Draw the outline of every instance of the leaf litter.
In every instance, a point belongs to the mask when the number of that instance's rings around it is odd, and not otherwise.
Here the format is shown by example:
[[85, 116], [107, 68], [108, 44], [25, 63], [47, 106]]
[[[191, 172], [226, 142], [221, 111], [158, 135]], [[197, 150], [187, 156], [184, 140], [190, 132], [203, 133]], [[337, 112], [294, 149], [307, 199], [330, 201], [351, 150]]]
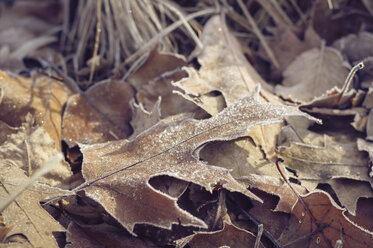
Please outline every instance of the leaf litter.
[[[372, 61], [370, 45], [372, 25], [371, 6], [368, 2], [328, 1], [321, 0], [310, 3], [299, 1], [241, 1], [211, 5], [210, 1], [200, 1], [198, 6], [193, 3], [157, 1], [149, 4], [142, 0], [113, 2], [99, 0], [75, 5], [45, 1], [16, 1], [1, 3], [0, 62], [2, 69], [0, 77], [0, 159], [1, 199], [11, 204], [0, 212], [0, 246], [73, 247], [131, 246], [142, 247], [300, 247], [372, 247], [372, 135]], [[39, 177], [38, 172], [47, 169], [45, 162], [62, 150], [67, 158], [46, 175]], [[283, 157], [285, 170], [274, 166], [278, 157]], [[301, 115], [310, 118], [294, 119], [291, 115]], [[21, 190], [26, 185], [36, 178], [36, 182]], [[315, 123], [316, 118], [325, 124]]]

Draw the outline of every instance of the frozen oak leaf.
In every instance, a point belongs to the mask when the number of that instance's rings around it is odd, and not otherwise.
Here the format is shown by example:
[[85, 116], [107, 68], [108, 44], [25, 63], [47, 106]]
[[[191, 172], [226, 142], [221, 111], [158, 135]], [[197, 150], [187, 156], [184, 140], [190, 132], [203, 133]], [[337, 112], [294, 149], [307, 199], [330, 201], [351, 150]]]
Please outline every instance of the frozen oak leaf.
[[315, 48], [302, 53], [288, 66], [283, 75], [284, 79], [281, 85], [276, 86], [276, 93], [277, 93], [284, 98], [289, 99], [295, 102], [304, 103], [310, 102], [316, 98], [322, 96], [324, 96], [333, 91], [341, 89], [349, 72], [349, 67], [348, 63], [344, 61], [340, 53], [334, 48], [322, 46], [322, 49]]
[[82, 170], [86, 182], [75, 190], [84, 189], [87, 195], [98, 202], [127, 229], [132, 232], [135, 223], [146, 223], [165, 228], [171, 228], [172, 223], [179, 223], [185, 225], [207, 226], [202, 221], [178, 207], [176, 198], [156, 190], [148, 183], [151, 178], [162, 175], [166, 175], [200, 185], [211, 191], [214, 186], [221, 185], [228, 190], [240, 192], [251, 198], [258, 200], [258, 198], [233, 178], [228, 170], [203, 163], [198, 161], [200, 148], [205, 144], [212, 141], [234, 139], [246, 133], [252, 126], [270, 124], [280, 120], [285, 116], [292, 115], [305, 115], [296, 108], [277, 104], [266, 103], [259, 101], [259, 88], [253, 94], [241, 99], [215, 116], [205, 120], [200, 120], [170, 117], [161, 121], [151, 128], [143, 132], [134, 140], [121, 140], [91, 145], [81, 145], [81, 150], [84, 156]]

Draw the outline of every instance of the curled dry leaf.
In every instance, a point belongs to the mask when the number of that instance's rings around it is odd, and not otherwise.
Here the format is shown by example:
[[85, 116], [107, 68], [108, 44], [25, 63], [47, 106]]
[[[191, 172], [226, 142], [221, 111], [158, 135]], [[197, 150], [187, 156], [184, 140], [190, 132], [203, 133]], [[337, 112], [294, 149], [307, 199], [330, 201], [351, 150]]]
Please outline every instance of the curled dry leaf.
[[[278, 178], [264, 175], [260, 175], [250, 174], [252, 175], [242, 177], [237, 179], [238, 180], [246, 185], [251, 188], [256, 188], [266, 192], [270, 194], [277, 195], [280, 199], [278, 202], [274, 211], [279, 211], [289, 213], [291, 212], [293, 206], [294, 206], [298, 199], [296, 195], [293, 191], [289, 186], [289, 185], [282, 180]], [[297, 191], [298, 194], [304, 194], [308, 191], [305, 188], [299, 185], [291, 183], [293, 188]]]
[[[200, 232], [176, 241], [178, 247], [183, 247], [187, 244], [192, 248], [211, 248], [222, 247], [239, 248], [254, 247], [256, 239], [255, 235], [243, 229], [237, 227], [230, 223], [224, 222], [224, 228], [221, 230], [213, 232]], [[259, 243], [259, 247], [264, 247], [263, 244]]]
[[63, 138], [70, 147], [80, 143], [86, 143], [90, 144], [126, 138], [130, 135], [131, 131], [129, 123], [131, 116], [131, 110], [129, 103], [134, 94], [133, 90], [130, 85], [122, 81], [110, 80], [106, 80], [96, 84], [80, 95], [78, 94], [74, 95], [69, 98], [63, 118], [63, 127], [62, 134]]
[[[372, 247], [373, 243], [373, 233], [355, 224], [345, 216], [345, 209], [340, 208], [328, 194], [318, 190], [300, 197], [303, 200], [298, 200], [292, 211], [297, 220], [298, 221], [293, 221], [290, 227], [297, 234], [293, 236], [290, 235], [285, 238], [284, 237], [290, 233], [283, 233], [282, 244], [288, 244], [294, 242], [289, 247], [336, 247], [338, 240], [341, 240], [343, 247]], [[299, 243], [294, 241], [298, 238], [305, 237], [303, 236], [308, 236], [309, 238], [304, 239]]]
[[168, 195], [155, 190], [148, 184], [151, 178], [160, 175], [166, 175], [200, 185], [211, 191], [214, 186], [220, 185], [228, 190], [240, 192], [253, 199], [260, 200], [234, 179], [228, 170], [198, 162], [198, 156], [199, 148], [208, 142], [219, 140], [229, 140], [239, 137], [245, 133], [253, 126], [273, 123], [289, 115], [305, 115], [296, 108], [277, 104], [264, 103], [259, 101], [259, 92], [254, 92], [254, 94], [239, 100], [216, 116], [206, 120], [182, 119], [175, 117], [168, 118], [142, 133], [133, 141], [124, 140], [92, 145], [80, 145], [84, 157], [82, 170], [86, 183], [75, 190], [84, 189], [87, 195], [98, 202], [127, 229], [132, 233], [135, 223], [146, 223], [165, 228], [171, 228], [172, 223], [179, 223], [186, 225], [206, 226], [203, 222], [178, 207], [176, 203], [177, 199]]
[[[30, 122], [25, 122], [21, 127], [8, 130], [10, 132], [2, 132], [5, 138], [4, 143], [0, 143], [0, 160], [4, 161], [8, 160], [14, 165], [26, 171], [29, 176], [42, 167], [47, 160], [55, 155], [59, 152], [55, 147], [55, 142], [44, 129], [43, 127], [32, 127]], [[69, 165], [65, 161], [61, 161], [47, 174], [38, 180], [41, 182], [54, 186], [62, 183], [72, 175]], [[5, 124], [0, 121], [0, 123]]]
[[131, 136], [135, 138], [139, 134], [156, 124], [156, 123], [160, 121], [161, 117], [160, 108], [161, 98], [159, 98], [155, 104], [150, 112], [149, 112], [143, 108], [145, 107], [141, 104], [143, 103], [137, 104], [135, 102], [133, 98], [130, 102], [130, 104], [132, 111], [132, 118], [130, 122], [131, 125], [133, 129], [133, 132]]
[[175, 54], [160, 53], [154, 49], [142, 66], [128, 78], [129, 83], [135, 87], [137, 91], [136, 96], [137, 101], [144, 106], [145, 110], [151, 111], [161, 96], [160, 109], [163, 118], [175, 114], [187, 112], [195, 112], [198, 108], [195, 104], [174, 93], [177, 88], [170, 83], [173, 81], [177, 81], [186, 76], [185, 72], [180, 69], [186, 65], [185, 57]]
[[44, 76], [37, 76], [34, 80], [18, 76], [10, 75], [4, 71], [0, 71], [0, 85], [4, 94], [0, 107], [0, 120], [1, 120], [14, 127], [19, 126], [24, 122], [26, 114], [31, 113], [37, 124], [43, 126], [52, 139], [54, 140], [56, 149], [61, 150], [60, 144], [61, 136], [62, 109], [70, 94], [70, 91], [60, 82]]
[[288, 66], [283, 75], [284, 79], [281, 85], [276, 86], [276, 93], [287, 99], [289, 99], [295, 102], [306, 103], [311, 101], [318, 97], [327, 95], [334, 90], [341, 89], [349, 72], [349, 67], [348, 63], [344, 61], [340, 53], [334, 48], [323, 46], [321, 49], [315, 48], [302, 53]]
[[[62, 232], [66, 230], [44, 210], [40, 205], [40, 201], [45, 200], [64, 195], [68, 195], [72, 192], [48, 186], [44, 184], [35, 183], [18, 197], [1, 213], [5, 224], [13, 227], [7, 235], [24, 235], [32, 247], [58, 247], [57, 243], [52, 234], [54, 232]], [[5, 201], [13, 191], [25, 183], [28, 178], [21, 169], [14, 165], [12, 160], [2, 160], [0, 164], [0, 201]]]

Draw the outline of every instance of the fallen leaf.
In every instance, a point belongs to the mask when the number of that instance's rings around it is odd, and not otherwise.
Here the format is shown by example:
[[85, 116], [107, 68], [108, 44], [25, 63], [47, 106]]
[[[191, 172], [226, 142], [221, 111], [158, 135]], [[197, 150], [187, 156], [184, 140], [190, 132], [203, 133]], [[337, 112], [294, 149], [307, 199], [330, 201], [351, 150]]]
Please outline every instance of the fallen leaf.
[[71, 222], [68, 227], [67, 232], [67, 243], [66, 248], [88, 248], [115, 247], [137, 247], [141, 248], [154, 247], [153, 245], [131, 236], [127, 234], [122, 233], [117, 229], [113, 227], [106, 225], [86, 226], [88, 225], [81, 226], [75, 223], [76, 222]]
[[[373, 244], [373, 233], [355, 224], [345, 216], [345, 209], [340, 208], [328, 194], [318, 190], [302, 196], [293, 209], [293, 213], [297, 221], [292, 222], [291, 228], [297, 234], [293, 236], [291, 235], [285, 238], [286, 234], [284, 232], [281, 243], [290, 247], [313, 247], [336, 247], [337, 241], [341, 240], [343, 244], [343, 247], [371, 247]], [[303, 237], [309, 235], [309, 238], [299, 240], [303, 242], [293, 242], [298, 238]]]
[[346, 212], [346, 216], [350, 219], [355, 223], [371, 232], [373, 232], [373, 217], [372, 208], [373, 198], [360, 198], [357, 204], [356, 216], [354, 216]]
[[368, 160], [364, 153], [359, 151], [354, 140], [349, 137], [341, 135], [333, 138], [323, 134], [323, 145], [316, 145], [296, 142], [292, 142], [290, 146], [279, 146], [279, 155], [284, 158], [286, 166], [296, 171], [297, 176], [299, 180], [323, 180], [335, 178], [346, 178], [371, 182], [370, 179], [367, 175], [368, 165]]
[[[1, 213], [4, 219], [4, 223], [8, 226], [12, 226], [12, 230], [7, 234], [7, 238], [13, 235], [23, 235], [32, 247], [58, 247], [57, 243], [52, 234], [54, 232], [63, 232], [66, 230], [55, 220], [40, 206], [39, 202], [45, 200], [64, 195], [70, 195], [70, 191], [63, 190], [38, 183], [34, 183], [31, 187], [27, 188], [22, 194]], [[9, 197], [9, 195], [25, 182], [28, 178], [21, 169], [12, 162], [14, 161], [6, 159], [8, 160], [2, 160], [0, 164], [0, 185], [0, 200], [3, 201]]]
[[132, 111], [132, 118], [130, 122], [131, 125], [133, 129], [133, 132], [131, 136], [135, 138], [141, 133], [154, 125], [158, 122], [160, 121], [161, 117], [160, 108], [161, 98], [159, 98], [154, 106], [150, 112], [144, 109], [143, 103], [137, 104], [135, 102], [133, 98], [130, 102], [130, 104]]
[[360, 197], [369, 197], [373, 194], [370, 188], [373, 183], [373, 180], [368, 176], [369, 168], [367, 155], [360, 151], [356, 143], [355, 136], [351, 135], [339, 135], [329, 136], [325, 134], [321, 135], [308, 130], [295, 127], [295, 131], [287, 126], [280, 135], [279, 140], [279, 156], [285, 159], [285, 166], [291, 170], [300, 182], [302, 186], [306, 187], [309, 191], [313, 191], [319, 184], [325, 183], [330, 185], [337, 195], [338, 199], [344, 207], [348, 209], [351, 214], [355, 214], [356, 208], [356, 203]]
[[[184, 91], [183, 96], [192, 101], [212, 115], [215, 115], [223, 109], [213, 109], [206, 105], [206, 101], [199, 96], [204, 95], [208, 95], [205, 97], [213, 98], [217, 96], [207, 94], [218, 90], [223, 96], [228, 107], [230, 105], [238, 99], [246, 95], [254, 89], [258, 83], [266, 83], [245, 58], [239, 43], [235, 37], [228, 31], [226, 25], [219, 16], [214, 16], [206, 23], [202, 34], [201, 41], [205, 47], [199, 52], [198, 61], [201, 66], [198, 71], [192, 67], [184, 67], [184, 70], [188, 73], [188, 77], [173, 84]], [[265, 91], [261, 91], [261, 99], [270, 99], [275, 101], [276, 97]]]
[[184, 57], [176, 54], [161, 53], [154, 49], [142, 66], [128, 78], [129, 83], [135, 87], [137, 91], [136, 96], [136, 100], [143, 105], [144, 109], [148, 111], [151, 111], [160, 97], [161, 97], [160, 110], [162, 118], [172, 115], [187, 112], [195, 112], [199, 109], [195, 104], [174, 93], [173, 91], [177, 90], [177, 87], [173, 86], [171, 82], [179, 80], [188, 75], [180, 69], [187, 64]]
[[[60, 152], [55, 147], [55, 142], [44, 129], [43, 127], [32, 127], [32, 121], [30, 120], [24, 123], [21, 127], [11, 129], [9, 133], [1, 133], [6, 137], [4, 142], [0, 144], [0, 160], [10, 160], [15, 165], [27, 172], [29, 176], [42, 167], [47, 160]], [[61, 161], [46, 175], [39, 179], [39, 181], [47, 184], [53, 186], [63, 183], [72, 175], [69, 165], [65, 161]], [[27, 116], [26, 119], [30, 119]]]
[[[238, 41], [228, 30], [226, 25], [219, 16], [213, 16], [206, 24], [203, 31], [201, 39], [204, 47], [201, 51], [195, 51], [199, 53], [198, 60], [201, 66], [198, 71], [192, 67], [184, 67], [184, 70], [188, 73], [188, 77], [174, 83], [174, 85], [178, 87], [183, 91], [182, 95], [187, 99], [195, 103], [211, 115], [215, 115], [221, 111], [225, 106], [229, 106], [238, 99], [248, 94], [259, 84], [266, 86], [266, 83], [244, 56], [242, 50]], [[248, 135], [254, 140], [255, 146], [264, 151], [265, 155], [268, 159], [272, 158], [275, 154], [276, 137], [280, 130], [281, 124], [276, 124], [269, 126], [252, 128]], [[268, 102], [279, 102], [279, 98], [264, 89], [261, 93], [260, 98]]]
[[131, 129], [129, 122], [131, 118], [131, 110], [129, 103], [134, 94], [133, 90], [130, 85], [122, 81], [110, 80], [105, 80], [96, 84], [80, 95], [78, 94], [71, 96], [67, 103], [63, 118], [63, 126], [62, 135], [67, 144], [71, 147], [79, 143], [86, 143], [90, 144], [126, 138], [130, 135]]
[[[269, 30], [272, 34], [272, 36], [265, 37], [269, 46], [272, 50], [279, 64], [279, 68], [272, 68], [271, 73], [271, 78], [277, 78], [281, 76], [283, 72], [294, 59], [300, 54], [305, 51], [316, 47], [320, 47], [321, 43], [320, 37], [316, 33], [312, 27], [313, 26], [309, 26], [304, 33], [304, 40], [299, 39], [297, 36], [290, 28], [282, 26], [271, 28]], [[261, 45], [257, 54], [268, 61], [270, 60], [267, 54]]]
[[332, 47], [322, 47], [321, 49], [315, 48], [302, 53], [290, 64], [284, 72], [284, 79], [281, 85], [277, 85], [275, 89], [276, 93], [287, 99], [289, 99], [295, 102], [306, 103], [311, 101], [318, 97], [328, 95], [328, 93], [334, 90], [341, 89], [349, 72], [349, 65], [343, 59], [340, 53]]
[[[267, 193], [278, 196], [279, 200], [274, 211], [279, 211], [287, 213], [291, 213], [292, 207], [294, 206], [298, 199], [296, 195], [287, 183], [277, 177], [273, 177], [264, 175], [260, 175], [250, 174], [252, 175], [242, 177], [236, 179], [246, 184], [249, 188], [256, 188]], [[293, 188], [297, 191], [298, 194], [304, 194], [308, 191], [305, 188], [297, 184], [291, 183]]]
[[27, 113], [31, 113], [37, 124], [43, 126], [52, 139], [54, 140], [56, 149], [61, 151], [61, 135], [62, 109], [70, 94], [70, 91], [60, 82], [44, 76], [37, 76], [34, 81], [31, 79], [9, 74], [3, 71], [0, 71], [0, 84], [4, 95], [0, 107], [0, 119], [9, 125], [15, 127], [20, 126], [24, 121]]
[[[332, 44], [335, 40], [352, 33], [355, 33], [359, 30], [363, 29], [365, 25], [369, 26], [372, 22], [372, 17], [368, 14], [364, 8], [362, 8], [361, 2], [352, 2], [347, 6], [345, 6], [347, 2], [345, 1], [334, 1], [333, 4], [335, 7], [335, 9], [330, 9], [329, 6], [328, 1], [319, 0], [314, 3], [312, 8], [311, 15], [311, 20], [312, 26], [322, 39], [326, 40], [327, 44]], [[339, 2], [342, 6], [338, 7]], [[347, 9], [352, 11], [346, 11]]]
[[[199, 232], [180, 240], [176, 241], [178, 247], [183, 247], [187, 244], [192, 248], [205, 248], [228, 247], [243, 247], [253, 247], [255, 243], [256, 239], [255, 235], [243, 229], [237, 227], [230, 223], [224, 222], [224, 228], [221, 230], [213, 232]], [[260, 247], [265, 247], [260, 242]]]
[[350, 62], [359, 62], [365, 58], [371, 56], [373, 56], [373, 53], [371, 49], [371, 45], [373, 41], [373, 34], [368, 32], [360, 32], [356, 35], [357, 34], [350, 34], [338, 40], [333, 43], [333, 47], [334, 47], [339, 50], [342, 54], [346, 55]]
[[172, 223], [180, 223], [184, 225], [206, 226], [203, 222], [178, 207], [175, 198], [155, 190], [148, 183], [151, 178], [160, 175], [166, 175], [200, 185], [211, 191], [214, 186], [221, 185], [228, 190], [241, 192], [249, 197], [260, 200], [235, 180], [226, 169], [208, 165], [198, 161], [198, 149], [208, 142], [219, 140], [227, 140], [236, 138], [246, 133], [249, 128], [256, 125], [270, 124], [288, 115], [305, 115], [293, 107], [276, 104], [264, 103], [259, 101], [259, 91], [238, 101], [214, 117], [205, 120], [183, 119], [171, 117], [160, 122], [140, 135], [134, 141], [122, 140], [92, 145], [80, 145], [84, 156], [82, 172], [86, 183], [75, 190], [84, 189], [88, 197], [97, 201], [131, 233], [136, 223], [146, 223], [165, 228], [171, 228]]

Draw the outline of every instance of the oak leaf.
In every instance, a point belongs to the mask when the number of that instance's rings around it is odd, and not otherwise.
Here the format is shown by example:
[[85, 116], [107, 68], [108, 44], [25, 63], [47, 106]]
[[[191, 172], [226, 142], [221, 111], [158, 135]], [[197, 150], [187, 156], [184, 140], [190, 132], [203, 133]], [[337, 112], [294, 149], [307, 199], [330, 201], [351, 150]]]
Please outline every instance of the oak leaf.
[[[337, 243], [342, 243], [344, 247], [372, 247], [373, 243], [373, 233], [355, 224], [345, 216], [345, 209], [340, 208], [328, 194], [321, 191], [317, 190], [301, 197], [300, 199], [294, 207], [292, 212], [296, 218], [296, 221], [293, 221], [290, 229], [297, 232], [295, 236], [300, 237], [309, 237], [301, 240], [301, 243], [295, 242], [295, 237], [291, 235], [281, 241], [292, 247], [336, 247]], [[288, 244], [292, 242], [292, 245]], [[285, 236], [284, 232], [283, 239]]]
[[259, 102], [259, 91], [255, 91], [251, 95], [241, 99], [215, 116], [205, 120], [185, 119], [177, 116], [168, 118], [161, 121], [156, 125], [137, 136], [135, 140], [122, 140], [99, 144], [89, 145], [81, 145], [81, 150], [84, 156], [82, 170], [86, 182], [75, 190], [85, 189], [86, 195], [98, 202], [127, 229], [132, 233], [135, 223], [148, 223], [165, 228], [170, 228], [173, 223], [205, 227], [205, 223], [178, 207], [176, 198], [156, 190], [149, 184], [149, 180], [155, 176], [166, 175], [203, 186], [210, 191], [216, 186], [221, 186], [231, 191], [241, 192], [247, 196], [260, 201], [257, 197], [234, 179], [227, 169], [221, 168], [203, 163], [198, 161], [200, 148], [205, 144], [212, 141], [234, 139], [246, 133], [252, 126], [270, 124], [280, 120], [285, 116], [292, 115], [305, 115], [295, 107]]

